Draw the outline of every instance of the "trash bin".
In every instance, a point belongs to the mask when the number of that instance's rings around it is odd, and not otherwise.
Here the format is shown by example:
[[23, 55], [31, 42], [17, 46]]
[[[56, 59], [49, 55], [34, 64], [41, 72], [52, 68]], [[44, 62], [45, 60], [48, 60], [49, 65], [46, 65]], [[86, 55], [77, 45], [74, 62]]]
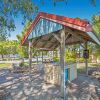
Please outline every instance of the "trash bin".
[[65, 82], [68, 81], [68, 68], [66, 68], [65, 71]]

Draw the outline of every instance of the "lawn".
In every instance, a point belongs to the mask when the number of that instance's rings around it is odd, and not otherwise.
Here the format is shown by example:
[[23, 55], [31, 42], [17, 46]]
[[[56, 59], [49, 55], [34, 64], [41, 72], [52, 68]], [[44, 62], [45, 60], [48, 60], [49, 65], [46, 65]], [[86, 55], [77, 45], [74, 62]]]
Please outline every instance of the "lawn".
[[[82, 63], [78, 64], [77, 69], [79, 73], [84, 72], [85, 72], [85, 64], [80, 64]], [[11, 63], [0, 63], [0, 68], [7, 68], [11, 67]], [[88, 64], [89, 66], [89, 68], [98, 67], [100, 67], [100, 63], [96, 64]], [[24, 66], [28, 66], [29, 65], [28, 62], [23, 63], [26, 65]], [[34, 64], [36, 63], [31, 63]]]
[[11, 63], [0, 63], [0, 68], [7, 68], [11, 67]]
[[[0, 69], [5, 68], [10, 68], [12, 63], [0, 63]], [[25, 67], [28, 66], [30, 65], [28, 64], [30, 63], [26, 62], [24, 63]], [[37, 63], [33, 63], [31, 64], [35, 64]]]

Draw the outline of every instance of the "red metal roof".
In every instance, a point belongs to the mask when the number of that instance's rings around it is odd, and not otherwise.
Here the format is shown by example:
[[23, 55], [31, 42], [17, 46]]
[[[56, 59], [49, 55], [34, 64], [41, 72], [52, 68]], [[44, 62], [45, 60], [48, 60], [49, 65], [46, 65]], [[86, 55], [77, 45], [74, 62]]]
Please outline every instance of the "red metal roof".
[[26, 33], [25, 33], [23, 38], [22, 39], [21, 44], [25, 44], [24, 43], [28, 36], [31, 32], [34, 27], [39, 20], [40, 18], [44, 18], [58, 23], [62, 24], [62, 25], [70, 27], [78, 30], [86, 32], [91, 31], [92, 31], [92, 28], [88, 21], [83, 20], [79, 19], [81, 20], [73, 18], [72, 18], [61, 16], [56, 15], [52, 14], [44, 13], [45, 12], [40, 12], [30, 26]]

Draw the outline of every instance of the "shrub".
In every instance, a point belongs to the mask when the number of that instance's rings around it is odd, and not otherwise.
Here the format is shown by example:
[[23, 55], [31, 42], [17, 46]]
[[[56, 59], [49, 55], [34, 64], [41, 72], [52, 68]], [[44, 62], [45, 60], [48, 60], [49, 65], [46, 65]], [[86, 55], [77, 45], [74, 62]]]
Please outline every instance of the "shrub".
[[55, 62], [59, 62], [60, 60], [60, 58], [58, 57], [54, 57], [53, 60]]

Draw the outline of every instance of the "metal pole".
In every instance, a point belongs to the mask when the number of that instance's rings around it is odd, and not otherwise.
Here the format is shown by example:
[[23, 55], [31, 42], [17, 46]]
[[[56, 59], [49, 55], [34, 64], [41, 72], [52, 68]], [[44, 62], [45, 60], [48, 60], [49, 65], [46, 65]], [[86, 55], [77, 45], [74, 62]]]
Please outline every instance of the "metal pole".
[[30, 40], [29, 43], [29, 66], [31, 70], [32, 59], [32, 55], [31, 48], [31, 44], [32, 44]]
[[61, 35], [61, 42], [60, 53], [60, 57], [61, 71], [61, 95], [64, 99], [65, 100], [65, 77], [64, 73], [65, 61], [64, 57], [65, 53], [65, 32], [66, 31], [62, 30]]

